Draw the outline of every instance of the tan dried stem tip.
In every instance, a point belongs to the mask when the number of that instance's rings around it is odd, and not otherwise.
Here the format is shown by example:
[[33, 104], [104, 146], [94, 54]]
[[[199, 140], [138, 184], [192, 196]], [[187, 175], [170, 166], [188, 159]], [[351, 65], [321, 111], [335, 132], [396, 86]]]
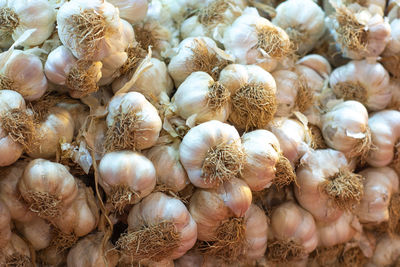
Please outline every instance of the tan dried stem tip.
[[246, 84], [235, 92], [232, 97], [232, 112], [229, 119], [237, 128], [247, 130], [255, 128], [262, 128], [269, 122], [272, 120], [277, 109], [276, 96], [273, 90], [261, 84], [256, 84], [250, 83]]
[[295, 104], [300, 112], [303, 112], [309, 109], [314, 103], [314, 97], [313, 93], [306, 80], [304, 77], [300, 76], [298, 80], [297, 81], [297, 94], [295, 100]]
[[214, 256], [223, 260], [228, 263], [233, 262], [237, 262], [241, 260], [240, 256], [244, 256], [248, 245], [245, 234], [246, 234], [246, 229], [245, 222], [244, 218], [231, 218], [224, 222], [218, 227], [216, 231], [216, 235], [217, 241], [209, 242], [200, 242], [198, 249], [202, 254], [207, 255]]
[[135, 132], [139, 130], [140, 117], [133, 110], [126, 113], [120, 108], [119, 112], [114, 118], [113, 124], [107, 129], [105, 144], [106, 151], [131, 150], [136, 150], [136, 136]]
[[229, 5], [228, 1], [222, 0], [216, 0], [211, 3], [205, 7], [200, 9], [198, 13], [198, 22], [206, 26], [207, 27], [211, 27], [215, 26], [224, 21], [224, 12], [228, 9]]
[[98, 13], [95, 9], [85, 9], [79, 14], [71, 15], [68, 21], [69, 24], [74, 26], [72, 34], [76, 39], [77, 47], [81, 47], [85, 54], [85, 57], [89, 57], [93, 55], [97, 49], [97, 42], [105, 37], [107, 33], [108, 29], [106, 20], [103, 15]]
[[140, 47], [146, 51], [148, 50], [149, 46], [153, 47], [157, 47], [159, 40], [157, 37], [149, 27], [149, 24], [145, 24], [141, 25], [135, 25], [134, 28], [135, 36], [135, 40], [139, 43]]
[[53, 234], [53, 236], [51, 241], [49, 247], [53, 247], [57, 250], [56, 251], [57, 254], [61, 253], [70, 248], [76, 244], [79, 238], [73, 233], [65, 233], [60, 230], [56, 228], [53, 228], [52, 236]]
[[116, 185], [118, 186], [113, 186], [111, 189], [110, 195], [108, 198], [108, 202], [112, 204], [113, 210], [119, 214], [123, 213], [126, 206], [130, 204], [133, 204], [140, 196], [138, 193], [133, 190], [128, 186], [124, 185]]
[[364, 161], [367, 157], [370, 150], [372, 146], [372, 140], [370, 128], [367, 125], [365, 133], [365, 137], [361, 139], [357, 139], [357, 142], [353, 148], [350, 152], [346, 154], [346, 156], [351, 158], [357, 156], [361, 156], [361, 160]]
[[143, 226], [139, 231], [129, 231], [121, 235], [116, 244], [117, 248], [124, 254], [131, 257], [134, 261], [149, 260], [157, 262], [162, 260], [169, 256], [173, 250], [179, 247], [181, 238], [173, 222], [165, 221], [151, 226]]
[[5, 76], [0, 74], [0, 90], [14, 90], [14, 81]]
[[217, 80], [221, 71], [229, 64], [229, 61], [221, 58], [213, 51], [210, 51], [207, 47], [206, 43], [202, 40], [195, 40], [196, 44], [191, 50], [193, 51], [193, 55], [191, 59], [189, 68], [192, 72], [197, 71], [202, 71], [207, 73], [215, 80]]
[[138, 45], [129, 45], [125, 52], [126, 52], [128, 57], [124, 64], [120, 67], [119, 71], [121, 75], [133, 73], [135, 71], [142, 59], [144, 59], [146, 55], [146, 51], [143, 49]]
[[363, 195], [363, 178], [361, 175], [353, 173], [347, 170], [341, 170], [332, 176], [327, 178], [324, 182], [320, 184], [321, 188], [334, 202], [340, 209], [344, 210], [351, 211], [355, 205], [359, 203]]
[[357, 81], [357, 82], [348, 81], [346, 82], [337, 83], [337, 84], [333, 86], [333, 91], [338, 98], [341, 98], [345, 100], [355, 100], [365, 105], [367, 101], [368, 97], [368, 91], [363, 87], [361, 83]]
[[13, 31], [17, 28], [20, 22], [18, 16], [12, 9], [5, 7], [1, 8], [0, 9], [0, 32], [3, 32], [7, 34], [7, 35], [11, 35]]
[[273, 181], [275, 185], [279, 188], [281, 188], [290, 184], [293, 182], [297, 183], [296, 182], [296, 175], [292, 166], [290, 162], [284, 155], [280, 154], [279, 157], [278, 161], [275, 166], [276, 171], [275, 173], [275, 177]]
[[35, 125], [33, 116], [26, 111], [27, 110], [23, 110], [16, 108], [7, 111], [0, 116], [0, 122], [1, 126], [6, 133], [10, 136], [12, 140], [19, 143], [29, 152], [31, 147], [32, 147], [35, 136]]
[[55, 218], [61, 216], [62, 205], [61, 200], [56, 196], [50, 195], [49, 193], [45, 192], [33, 191], [29, 191], [24, 198], [28, 205], [30, 210], [35, 213], [40, 217], [47, 219]]
[[96, 92], [99, 88], [97, 84], [98, 76], [99, 72], [98, 63], [96, 62], [84, 60], [78, 60], [74, 66], [72, 67], [67, 76], [65, 84], [70, 90], [70, 95], [75, 98], [80, 98], [85, 96], [93, 92]]
[[279, 262], [281, 263], [299, 259], [306, 255], [304, 252], [304, 248], [302, 246], [291, 240], [290, 241], [280, 240], [275, 240], [277, 241], [270, 242], [268, 243], [267, 248], [267, 258], [272, 262]]
[[386, 56], [382, 57], [381, 62], [382, 64], [394, 77], [399, 78], [400, 76], [400, 56], [398, 55], [394, 55], [390, 56]]
[[31, 267], [34, 265], [31, 263], [31, 259], [28, 256], [17, 253], [14, 253], [11, 255], [6, 256], [5, 263], [4, 267]]
[[353, 50], [361, 52], [365, 51], [368, 43], [368, 32], [365, 25], [359, 23], [353, 12], [344, 7], [337, 9], [335, 14], [338, 25], [336, 31], [338, 34], [338, 41], [341, 45], [343, 47]]
[[318, 126], [311, 124], [308, 125], [308, 126], [310, 134], [312, 139], [311, 143], [311, 147], [316, 150], [317, 149], [323, 149], [328, 148], [323, 137], [322, 132]]
[[242, 171], [245, 161], [245, 154], [241, 147], [239, 143], [233, 142], [235, 143], [222, 143], [214, 147], [209, 148], [205, 157], [202, 168], [203, 178], [207, 183], [211, 183], [217, 180], [217, 183], [221, 183], [229, 180], [234, 177], [238, 177]]
[[212, 110], [217, 111], [223, 107], [230, 99], [230, 91], [224, 86], [220, 83], [218, 82], [214, 82], [209, 88], [207, 106], [211, 108]]
[[289, 39], [284, 39], [281, 32], [274, 26], [263, 26], [261, 27], [257, 27], [256, 30], [258, 35], [258, 39], [257, 48], [264, 50], [267, 55], [273, 58], [281, 58], [289, 55], [293, 52], [292, 45]]

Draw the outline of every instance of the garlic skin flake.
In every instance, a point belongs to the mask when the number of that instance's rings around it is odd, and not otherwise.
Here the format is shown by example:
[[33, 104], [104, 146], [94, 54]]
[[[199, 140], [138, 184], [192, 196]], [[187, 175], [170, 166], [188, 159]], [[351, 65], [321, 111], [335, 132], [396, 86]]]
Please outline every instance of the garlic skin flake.
[[149, 0], [109, 0], [108, 2], [115, 6], [119, 11], [119, 16], [123, 19], [127, 20], [129, 23], [134, 24], [143, 20], [146, 16], [148, 10]]

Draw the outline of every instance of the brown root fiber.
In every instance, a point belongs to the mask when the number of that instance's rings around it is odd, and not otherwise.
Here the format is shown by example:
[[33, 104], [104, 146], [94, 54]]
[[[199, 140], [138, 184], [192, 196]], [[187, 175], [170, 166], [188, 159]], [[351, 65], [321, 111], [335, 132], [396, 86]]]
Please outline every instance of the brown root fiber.
[[170, 255], [173, 250], [179, 247], [181, 238], [174, 224], [168, 221], [164, 221], [154, 225], [148, 226], [143, 226], [139, 231], [129, 231], [126, 233], [121, 235], [116, 244], [117, 248], [124, 254], [131, 257], [134, 261], [149, 260], [157, 262]]
[[229, 101], [230, 97], [230, 93], [228, 89], [218, 82], [214, 82], [209, 88], [207, 106], [211, 108], [212, 110], [217, 111], [220, 109]]
[[18, 16], [12, 9], [5, 7], [1, 8], [0, 9], [0, 31], [3, 32], [8, 33], [6, 34], [11, 35], [13, 31], [17, 28], [20, 22]]
[[140, 195], [129, 187], [124, 185], [119, 185], [117, 186], [112, 187], [110, 195], [108, 199], [108, 202], [112, 205], [113, 211], [118, 212], [116, 213], [121, 214], [123, 213], [126, 206], [133, 203], [139, 196]]
[[311, 124], [309, 124], [308, 127], [312, 138], [311, 147], [316, 150], [317, 149], [323, 149], [328, 148], [328, 147], [325, 142], [321, 131], [319, 127], [315, 125]]
[[368, 259], [363, 253], [359, 247], [354, 247], [347, 250], [345, 250], [339, 259], [339, 264], [340, 262], [341, 266], [348, 267], [361, 267], [365, 265], [368, 261]]
[[342, 8], [338, 8], [335, 15], [339, 26], [335, 29], [338, 34], [338, 41], [342, 47], [345, 47], [351, 50], [359, 51], [361, 52], [365, 51], [368, 43], [368, 32], [365, 26], [357, 21], [357, 19], [351, 11], [344, 7]]
[[333, 91], [338, 98], [341, 98], [345, 100], [355, 100], [365, 105], [367, 101], [368, 95], [368, 91], [363, 87], [361, 83], [348, 81], [349, 82], [344, 82], [335, 84], [333, 87]]
[[154, 35], [152, 31], [146, 27], [146, 23], [145, 25], [135, 25], [134, 28], [135, 35], [135, 39], [143, 50], [147, 51], [149, 47], [157, 47], [158, 42], [159, 42], [158, 38]]
[[6, 133], [10, 136], [12, 140], [19, 143], [23, 146], [25, 150], [29, 151], [32, 146], [35, 135], [35, 125], [34, 121], [33, 116], [26, 111], [16, 108], [9, 110], [0, 116], [0, 122], [1, 126]]
[[139, 46], [133, 45], [129, 45], [125, 52], [126, 52], [128, 57], [124, 64], [120, 67], [119, 71], [121, 75], [133, 73], [135, 71], [142, 59], [144, 59], [146, 55], [146, 51], [144, 50]]
[[57, 94], [51, 93], [47, 93], [40, 98], [40, 99], [30, 102], [29, 106], [33, 113], [35, 123], [39, 123], [44, 121], [47, 117], [49, 113], [51, 108], [53, 108], [57, 104], [61, 102], [65, 102], [67, 101], [72, 103], [76, 103], [76, 100], [72, 100], [68, 96], [64, 95]]
[[394, 77], [399, 78], [400, 76], [400, 56], [398, 55], [393, 55], [391, 56], [385, 56], [380, 60], [382, 64]]
[[53, 232], [53, 237], [50, 243], [49, 247], [54, 247], [58, 253], [56, 254], [61, 253], [72, 247], [72, 246], [76, 244], [79, 238], [73, 233], [65, 233], [54, 227]]
[[135, 143], [136, 145], [136, 136], [135, 132], [139, 129], [140, 118], [133, 110], [127, 113], [123, 113], [121, 109], [118, 113], [114, 118], [113, 124], [109, 127], [106, 134], [105, 147], [107, 151], [130, 150], [136, 150]]
[[298, 81], [297, 82], [297, 94], [295, 100], [295, 104], [299, 111], [303, 112], [309, 109], [314, 103], [314, 98], [313, 93], [306, 80], [304, 77], [299, 77]]
[[14, 81], [5, 76], [0, 74], [0, 90], [14, 90]]
[[391, 196], [391, 198], [389, 208], [389, 219], [387, 223], [387, 230], [389, 234], [399, 234], [400, 232], [400, 196], [397, 192]]
[[276, 171], [275, 173], [275, 177], [273, 181], [275, 185], [279, 188], [281, 188], [290, 184], [293, 182], [296, 182], [296, 175], [290, 162], [286, 157], [281, 154], [280, 153], [278, 161], [275, 166]]
[[207, 27], [212, 27], [224, 21], [224, 15], [223, 13], [228, 9], [229, 5], [228, 1], [222, 0], [215, 0], [207, 6], [199, 10], [198, 15], [198, 22]]
[[319, 247], [310, 254], [311, 258], [320, 266], [325, 266], [329, 267], [338, 266], [338, 260], [339, 258], [342, 254], [344, 250], [344, 244], [340, 244], [332, 247]]
[[56, 196], [51, 195], [46, 192], [29, 191], [24, 198], [28, 205], [30, 210], [35, 213], [40, 217], [47, 219], [55, 218], [62, 215], [60, 214], [62, 209], [61, 204], [61, 200]]
[[202, 254], [207, 255], [214, 256], [223, 260], [226, 262], [236, 262], [241, 261], [240, 256], [244, 256], [248, 246], [245, 235], [246, 231], [245, 223], [244, 218], [232, 218], [222, 223], [216, 230], [216, 235], [217, 241], [209, 242], [201, 242], [197, 248]]
[[364, 161], [368, 155], [369, 152], [372, 146], [372, 138], [370, 128], [367, 126], [365, 133], [365, 137], [361, 139], [358, 139], [355, 145], [352, 150], [348, 153], [345, 155], [349, 157], [361, 156], [361, 160]]
[[233, 143], [229, 144], [223, 143], [213, 147], [208, 150], [202, 166], [203, 179], [207, 182], [211, 183], [215, 181], [219, 183], [229, 180], [234, 177], [238, 177], [242, 171], [245, 160], [245, 154], [242, 149], [238, 143]]
[[247, 84], [235, 92], [232, 97], [232, 112], [229, 119], [237, 128], [243, 129], [246, 131], [250, 129], [263, 127], [272, 120], [277, 108], [276, 98], [275, 94], [271, 89], [266, 87], [261, 84]]
[[390, 165], [390, 167], [391, 167], [396, 171], [397, 175], [399, 175], [400, 177], [400, 140], [397, 140], [395, 145], [394, 148], [394, 156], [392, 161]]
[[290, 241], [280, 240], [275, 240], [277, 241], [270, 242], [268, 243], [267, 248], [267, 257], [271, 262], [275, 262], [279, 263], [286, 262], [299, 259], [306, 255], [304, 252], [304, 248], [302, 246], [291, 240]]
[[338, 170], [340, 171], [328, 178], [320, 185], [322, 190], [329, 196], [340, 209], [345, 210], [351, 211], [355, 205], [359, 203], [362, 197], [363, 193], [363, 178], [361, 175], [353, 173], [347, 170]]
[[263, 49], [268, 56], [275, 58], [281, 58], [287, 56], [293, 52], [292, 48], [292, 44], [289, 39], [287, 40], [282, 38], [282, 34], [276, 27], [272, 26], [263, 26], [256, 29], [258, 35], [258, 39], [257, 48]]
[[66, 79], [65, 85], [71, 90], [70, 93], [72, 97], [79, 98], [83, 97], [93, 92], [96, 92], [99, 88], [97, 84], [99, 69], [97, 65], [98, 63], [86, 60], [78, 60], [74, 66], [70, 70]]
[[8, 267], [31, 267], [34, 265], [31, 263], [31, 259], [28, 256], [17, 253], [13, 253], [12, 255], [9, 255], [5, 257], [5, 265], [3, 265], [1, 266]]

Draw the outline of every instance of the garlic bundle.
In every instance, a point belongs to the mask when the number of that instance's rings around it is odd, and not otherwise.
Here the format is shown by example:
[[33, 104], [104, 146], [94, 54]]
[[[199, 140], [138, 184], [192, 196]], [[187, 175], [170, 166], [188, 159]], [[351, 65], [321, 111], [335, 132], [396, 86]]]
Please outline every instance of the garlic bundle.
[[352, 210], [354, 206], [360, 202], [363, 194], [362, 175], [352, 173], [349, 169], [348, 163], [345, 156], [341, 152], [330, 149], [320, 149], [322, 150], [309, 151], [301, 158], [299, 167], [297, 169], [297, 182], [298, 186], [295, 187], [295, 195], [300, 205], [311, 213], [317, 221], [328, 223], [336, 220], [347, 210]]
[[318, 237], [316, 229], [316, 225], [313, 216], [308, 212], [292, 201], [288, 201], [278, 206], [272, 211], [271, 220], [271, 225], [274, 241], [269, 242], [267, 255], [268, 259], [273, 262], [287, 262], [304, 258], [318, 246]]
[[229, 89], [219, 82], [214, 80], [210, 75], [205, 72], [192, 72], [178, 88], [171, 101], [171, 105], [170, 107], [171, 111], [183, 118], [186, 119], [186, 125], [192, 127], [197, 124], [212, 120], [217, 120], [223, 122], [227, 120], [230, 113], [230, 93]]
[[239, 129], [248, 130], [254, 128], [261, 128], [271, 121], [276, 111], [276, 84], [272, 75], [260, 67], [253, 65], [246, 65], [232, 64], [224, 68], [220, 75], [219, 82], [228, 89], [231, 93], [232, 111], [229, 117], [229, 121], [236, 127]]
[[9, 210], [7, 206], [4, 202], [0, 200], [0, 248], [4, 248], [10, 240], [12, 235], [11, 228], [11, 215]]
[[0, 266], [32, 266], [30, 250], [27, 243], [16, 234], [12, 233], [11, 238], [7, 245], [1, 249], [0, 258]]
[[44, 74], [42, 63], [38, 56], [22, 50], [13, 50], [9, 56], [9, 51], [0, 54], [0, 89], [13, 90], [21, 94], [25, 100], [31, 101], [39, 99], [46, 91], [48, 87], [47, 79]]
[[127, 20], [129, 23], [133, 24], [143, 20], [146, 16], [147, 11], [148, 9], [149, 1], [147, 0], [109, 0], [108, 2], [115, 6], [119, 11], [119, 16], [123, 19]]
[[151, 161], [139, 153], [130, 151], [119, 151], [105, 154], [99, 165], [99, 170], [100, 176], [99, 183], [105, 191], [108, 197], [108, 201], [114, 210], [120, 213], [123, 213], [125, 207], [130, 204], [134, 204], [140, 201], [144, 197], [152, 192], [156, 184], [156, 171]]
[[[302, 1], [294, 0], [290, 0], [282, 3], [276, 8], [276, 16], [273, 18], [272, 22], [283, 29], [287, 32], [292, 42], [294, 42], [298, 54], [305, 54], [315, 47], [317, 41], [323, 36], [325, 29], [325, 25], [324, 21], [325, 17], [324, 11], [315, 3], [311, 0]], [[299, 10], [305, 10], [301, 14], [299, 14]]]
[[274, 25], [266, 19], [260, 16], [255, 8], [246, 8], [241, 16], [236, 19], [231, 26], [225, 30], [223, 43], [227, 52], [235, 57], [236, 63], [243, 64], [256, 64], [268, 71], [272, 71], [278, 66], [278, 61], [290, 55], [291, 51], [291, 43], [289, 37], [285, 31], [279, 27]]
[[35, 30], [28, 39], [21, 43], [24, 46], [37, 46], [44, 42], [52, 33], [55, 27], [56, 13], [54, 7], [50, 4], [48, 0], [37, 0], [33, 1], [25, 0], [2, 0], [0, 3], [0, 26], [1, 24], [0, 33], [0, 47], [7, 48], [7, 43], [10, 43], [9, 39], [17, 40], [26, 30], [33, 29]]
[[99, 61], [94, 62], [86, 60], [77, 60], [65, 46], [60, 46], [49, 54], [45, 64], [45, 73], [47, 78], [54, 84], [67, 86], [70, 96], [74, 98], [80, 98], [98, 90], [97, 82], [99, 81], [102, 75], [101, 69], [103, 64]]
[[181, 142], [179, 140], [175, 140], [174, 143], [166, 145], [155, 146], [148, 150], [144, 151], [144, 155], [153, 163], [156, 170], [157, 178], [157, 183], [162, 186], [164, 186], [174, 192], [180, 191], [186, 187], [190, 183], [187, 174], [180, 161], [179, 151], [179, 147]]
[[50, 223], [43, 219], [35, 215], [35, 216], [31, 217], [31, 220], [24, 222], [16, 222], [16, 228], [23, 238], [24, 237], [30, 243], [35, 250], [39, 250], [47, 248], [51, 243], [53, 236], [53, 228]]
[[140, 150], [152, 147], [157, 142], [162, 125], [161, 120], [156, 109], [142, 94], [135, 92], [130, 92], [128, 93], [118, 94], [113, 97], [109, 103], [108, 107], [107, 124], [108, 130], [106, 136], [106, 142], [105, 146], [107, 151], [122, 150], [126, 149], [133, 150]]
[[193, 72], [198, 71], [202, 71], [207, 73], [215, 80], [217, 80], [222, 69], [229, 64], [229, 61], [233, 61], [231, 57], [218, 47], [215, 41], [207, 37], [188, 37], [181, 42], [175, 49], [176, 53], [172, 58], [168, 66], [168, 70], [175, 83], [175, 87], [179, 87], [182, 82]]
[[243, 151], [239, 134], [233, 126], [214, 120], [201, 124], [191, 129], [184, 137], [180, 146], [180, 160], [185, 169], [192, 184], [201, 188], [212, 188], [223, 182], [239, 176], [243, 168], [245, 159], [245, 155]]
[[195, 244], [197, 237], [197, 227], [195, 222], [185, 206], [180, 200], [170, 197], [162, 193], [158, 192], [149, 195], [131, 209], [128, 216], [128, 231], [120, 237], [117, 243], [117, 247], [127, 256], [136, 261], [149, 260], [157, 262], [164, 260], [172, 260], [180, 257], [186, 253]]
[[78, 241], [78, 243], [69, 251], [67, 259], [67, 266], [70, 267], [113, 267], [117, 266], [118, 261], [119, 257], [117, 253], [113, 248], [111, 242], [107, 242], [104, 248], [102, 246], [102, 242], [104, 234], [100, 232], [91, 234]]
[[399, 262], [398, 261], [400, 254], [400, 237], [396, 235], [385, 234], [378, 240], [376, 246], [374, 254], [370, 261], [366, 266], [369, 267], [392, 266]]
[[22, 176], [18, 184], [18, 188], [22, 197], [32, 212], [43, 218], [55, 218], [61, 216], [65, 208], [68, 208], [74, 201], [78, 194], [78, 187], [73, 176], [68, 171], [64, 165], [52, 162], [42, 159], [34, 159], [26, 167]]
[[389, 88], [389, 74], [381, 64], [373, 61], [363, 60], [361, 61], [352, 61], [345, 65], [337, 68], [331, 74], [329, 82], [332, 89], [336, 96], [345, 100], [355, 100], [360, 102], [366, 106], [369, 111], [376, 111], [384, 109], [389, 103], [391, 98], [391, 94]]
[[57, 21], [59, 37], [64, 46], [68, 48], [76, 58], [96, 61], [100, 61], [114, 53], [119, 52], [123, 52], [128, 45], [124, 37], [124, 27], [119, 15], [118, 8], [107, 2], [102, 0], [75, 0], [65, 3], [61, 6], [57, 14]]
[[368, 112], [364, 106], [359, 102], [350, 100], [338, 104], [322, 116], [322, 125], [321, 130], [325, 141], [328, 146], [344, 153], [349, 158], [361, 155], [365, 157], [370, 149], [371, 143], [371, 134], [368, 125]]

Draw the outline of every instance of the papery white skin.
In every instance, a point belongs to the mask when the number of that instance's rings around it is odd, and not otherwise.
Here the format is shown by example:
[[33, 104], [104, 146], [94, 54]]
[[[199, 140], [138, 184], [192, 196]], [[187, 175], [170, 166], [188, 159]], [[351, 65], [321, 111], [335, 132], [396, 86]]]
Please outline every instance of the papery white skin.
[[27, 243], [15, 233], [12, 233], [10, 241], [6, 244], [6, 246], [2, 248], [0, 256], [0, 265], [6, 266], [9, 265], [8, 259], [7, 258], [12, 256], [21, 257], [26, 257], [31, 258], [30, 250]]
[[[44, 42], [52, 33], [55, 27], [56, 13], [54, 7], [50, 4], [48, 0], [36, 0], [32, 1], [28, 0], [0, 0], [0, 8], [9, 8], [18, 16], [18, 25], [12, 32], [12, 38], [16, 40], [27, 30], [32, 29], [36, 30], [30, 35], [28, 39], [21, 43], [24, 46], [37, 46]], [[0, 36], [2, 36], [3, 32], [0, 31]], [[8, 35], [4, 35], [5, 38]]]
[[343, 153], [330, 149], [320, 149], [322, 150], [309, 151], [301, 158], [299, 167], [297, 169], [296, 173], [298, 186], [295, 187], [295, 195], [300, 205], [311, 213], [317, 221], [328, 223], [335, 221], [343, 214], [343, 210], [336, 206], [333, 201], [324, 191], [320, 189], [320, 184], [324, 182], [325, 180], [339, 172], [339, 170], [348, 167], [348, 163]]
[[165, 185], [169, 190], [170, 188], [173, 192], [177, 192], [183, 189], [190, 183], [187, 174], [180, 161], [179, 155], [179, 151], [180, 141], [178, 140], [173, 143], [166, 145], [155, 146], [146, 151], [144, 151], [144, 155], [153, 163], [156, 170], [157, 176], [157, 183], [161, 185]]
[[336, 84], [349, 82], [358, 83], [366, 90], [366, 102], [362, 103], [371, 111], [376, 111], [384, 109], [389, 103], [391, 98], [391, 94], [388, 88], [389, 84], [389, 74], [381, 64], [373, 61], [363, 60], [359, 61], [352, 61], [345, 65], [337, 68], [333, 71], [330, 77], [330, 85], [332, 89]]
[[191, 215], [196, 222], [198, 231], [198, 239], [205, 241], [216, 241], [216, 230], [224, 221], [232, 217], [243, 217], [250, 207], [252, 199], [252, 194], [250, 189], [244, 181], [233, 177], [231, 180], [226, 182], [215, 189], [197, 189], [194, 193], [190, 200], [189, 209]]
[[51, 241], [53, 237], [53, 230], [51, 224], [44, 219], [37, 216], [33, 216], [30, 221], [22, 222], [16, 222], [16, 227], [18, 231], [25, 239], [29, 241], [32, 246], [35, 250], [40, 250], [45, 248], [49, 246]]
[[377, 224], [389, 220], [389, 206], [392, 195], [399, 191], [399, 180], [395, 171], [388, 167], [382, 167], [378, 168], [369, 168], [365, 169], [359, 173], [364, 177], [363, 183], [364, 185], [364, 191], [363, 196], [359, 205], [355, 210], [355, 212], [361, 223], [370, 223]]
[[[48, 87], [47, 80], [45, 76], [42, 63], [38, 56], [21, 50], [13, 50], [11, 56], [1, 63], [0, 68], [0, 74], [12, 81], [12, 88], [3, 88], [6, 89], [15, 90], [23, 96], [25, 100], [31, 101], [39, 99], [46, 91]], [[0, 54], [0, 62], [7, 55], [7, 51]]]
[[239, 133], [237, 131], [234, 127], [228, 124], [213, 120], [201, 124], [191, 129], [184, 137], [180, 146], [180, 159], [185, 169], [192, 184], [201, 188], [213, 188], [218, 184], [218, 180], [209, 181], [203, 177], [204, 175], [202, 169], [203, 163], [209, 149], [222, 143], [231, 144], [241, 144]]
[[99, 167], [100, 176], [99, 183], [109, 196], [114, 186], [126, 186], [133, 191], [137, 193], [133, 195], [130, 204], [133, 204], [138, 202], [144, 197], [152, 192], [156, 184], [156, 171], [151, 161], [139, 153], [131, 151], [120, 151], [116, 152], [106, 153], [100, 162]]
[[149, 2], [148, 0], [109, 0], [108, 2], [115, 6], [119, 11], [119, 16], [123, 19], [127, 20], [129, 23], [133, 24], [143, 20], [146, 16], [148, 8]]
[[368, 122], [371, 132], [373, 146], [376, 148], [370, 151], [366, 160], [368, 164], [374, 167], [382, 167], [387, 165], [393, 160], [394, 154], [394, 148], [397, 143], [400, 136], [400, 112], [393, 110], [386, 110], [375, 113], [371, 116]]
[[251, 132], [245, 133], [242, 137], [243, 148], [246, 155], [246, 161], [241, 175], [242, 179], [246, 181], [252, 191], [259, 191], [271, 186], [275, 177], [275, 166], [279, 159], [280, 146], [278, 140], [273, 133], [266, 130], [256, 130]]
[[291, 200], [280, 205], [273, 210], [271, 217], [271, 226], [274, 238], [283, 241], [292, 241], [303, 247], [303, 252], [307, 254], [313, 251], [317, 247], [318, 241], [318, 237], [316, 228], [316, 224], [312, 215]]
[[2, 248], [6, 246], [9, 242], [11, 238], [12, 233], [11, 230], [11, 215], [9, 210], [6, 204], [1, 200], [0, 201], [0, 248]]
[[252, 204], [245, 214], [245, 218], [246, 232], [245, 231], [246, 240], [249, 246], [246, 250], [246, 258], [251, 259], [259, 259], [263, 257], [265, 253], [267, 247], [268, 231], [268, 219], [263, 210], [256, 205]]
[[332, 68], [328, 60], [322, 56], [317, 54], [310, 54], [303, 57], [296, 62], [297, 65], [300, 65], [308, 67], [308, 68], [313, 70], [323, 78], [328, 78], [332, 70]]
[[298, 82], [300, 77], [294, 72], [289, 70], [280, 70], [272, 72], [272, 75], [275, 79], [277, 90], [276, 96], [277, 102], [278, 108], [277, 106], [277, 111], [275, 115], [279, 117], [286, 116], [290, 116], [295, 108], [295, 104], [298, 88]]
[[168, 257], [164, 258], [173, 260], [182, 256], [194, 245], [197, 239], [197, 227], [196, 223], [183, 203], [179, 200], [168, 196], [162, 193], [158, 192], [148, 196], [130, 210], [127, 221], [128, 221], [128, 230], [141, 230], [143, 224], [148, 225], [154, 225], [164, 221], [172, 222], [175, 226], [178, 234], [179, 232], [180, 238], [179, 246], [170, 252]]
[[[325, 14], [323, 10], [315, 3], [311, 0], [300, 1], [296, 0], [291, 0], [281, 3], [276, 9], [276, 15], [271, 22], [285, 30], [288, 29], [297, 31], [301, 36], [298, 45], [297, 52], [300, 54], [305, 54], [311, 50], [324, 33], [325, 29], [325, 21], [324, 23]], [[299, 10], [304, 10], [304, 12], [299, 13]], [[296, 42], [298, 40], [291, 40]]]
[[374, 254], [369, 263], [364, 266], [371, 267], [390, 266], [395, 263], [400, 255], [400, 237], [394, 235], [384, 234], [377, 242]]
[[397, 18], [390, 22], [391, 32], [391, 37], [383, 53], [385, 56], [398, 55], [396, 54], [400, 53], [400, 19], [397, 19]]
[[276, 67], [280, 59], [272, 57], [266, 53], [263, 49], [257, 48], [258, 38], [257, 27], [267, 27], [276, 29], [279, 33], [280, 37], [284, 42], [288, 43], [290, 42], [289, 37], [284, 30], [274, 25], [266, 19], [260, 16], [255, 8], [246, 8], [241, 16], [236, 19], [232, 24], [232, 25], [225, 30], [223, 43], [227, 52], [233, 55], [236, 59], [236, 63], [243, 64], [256, 64], [268, 71], [273, 71]]
[[[208, 106], [210, 88], [216, 82], [208, 73], [198, 71], [200, 72], [194, 72], [188, 76], [182, 84], [178, 88], [171, 101], [171, 108], [174, 113], [186, 120], [186, 125], [193, 126], [197, 123], [201, 123], [212, 120], [217, 120], [223, 122], [227, 120], [230, 113], [230, 101], [225, 101], [221, 108], [215, 109]], [[227, 90], [229, 89], [225, 88], [223, 89]]]
[[135, 149], [140, 150], [152, 147], [157, 142], [162, 125], [161, 120], [155, 107], [141, 94], [137, 92], [130, 92], [128, 93], [118, 94], [113, 97], [109, 103], [108, 108], [109, 112], [106, 119], [107, 125], [109, 127], [113, 126], [114, 119], [120, 112], [124, 113], [135, 112], [139, 118], [137, 124], [137, 130], [135, 132]]

